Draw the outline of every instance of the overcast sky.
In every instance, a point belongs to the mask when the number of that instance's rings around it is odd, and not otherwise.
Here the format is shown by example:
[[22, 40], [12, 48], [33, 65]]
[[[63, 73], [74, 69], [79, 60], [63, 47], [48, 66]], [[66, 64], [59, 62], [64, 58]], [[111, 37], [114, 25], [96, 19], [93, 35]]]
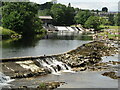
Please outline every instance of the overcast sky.
[[[83, 9], [91, 9], [89, 10], [96, 9], [101, 10], [103, 6], [104, 7], [108, 7], [109, 11], [118, 11], [118, 3], [120, 0], [57, 0], [57, 3], [61, 3], [67, 5], [69, 4], [67, 3], [71, 3], [71, 6], [76, 7]], [[30, 0], [31, 2], [35, 2], [40, 4], [44, 4], [43, 3], [51, 1], [52, 0]]]

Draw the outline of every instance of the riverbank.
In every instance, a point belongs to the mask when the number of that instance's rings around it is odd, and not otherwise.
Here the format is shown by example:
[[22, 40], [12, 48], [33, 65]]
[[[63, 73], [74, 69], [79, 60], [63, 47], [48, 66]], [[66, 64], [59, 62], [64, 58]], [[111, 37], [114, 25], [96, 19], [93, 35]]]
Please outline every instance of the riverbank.
[[94, 34], [93, 35], [93, 39], [96, 40], [106, 40], [119, 41], [120, 34], [119, 33], [119, 29], [120, 27], [118, 26], [101, 26], [101, 28], [104, 28], [100, 31], [102, 32], [98, 32]]
[[2, 36], [2, 40], [3, 39], [16, 38], [21, 38], [21, 35], [17, 33], [16, 32], [9, 29], [6, 29], [2, 27], [0, 27], [0, 35]]
[[[15, 39], [28, 38], [28, 35], [27, 37], [20, 34], [12, 30], [1, 27], [0, 28], [0, 35], [2, 36], [2, 40]], [[47, 31], [43, 28], [40, 30], [35, 32], [35, 35], [31, 36], [32, 37], [41, 38], [42, 35], [47, 33]]]

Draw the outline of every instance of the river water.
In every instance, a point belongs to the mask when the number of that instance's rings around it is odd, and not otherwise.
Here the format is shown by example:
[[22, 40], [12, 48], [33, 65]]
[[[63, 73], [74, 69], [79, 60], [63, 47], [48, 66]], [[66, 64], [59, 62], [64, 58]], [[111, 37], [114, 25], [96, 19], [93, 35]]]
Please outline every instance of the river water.
[[[47, 55], [63, 53], [70, 50], [74, 49], [81, 45], [92, 41], [92, 38], [84, 33], [49, 33], [41, 39], [33, 39], [35, 38], [29, 39], [25, 39], [14, 41], [9, 40], [7, 41], [3, 40], [2, 47], [2, 58], [16, 57], [27, 56], [32, 56]], [[118, 80], [114, 80], [108, 77], [107, 77], [100, 75], [104, 72], [96, 72], [82, 71], [84, 72], [79, 72], [75, 73], [71, 72], [64, 72], [60, 74], [62, 75], [57, 75], [51, 74], [43, 76], [32, 78], [21, 79], [17, 79], [14, 81], [10, 83], [11, 84], [4, 87], [17, 87], [27, 85], [25, 86], [32, 87], [36, 87], [40, 82], [49, 81], [60, 81], [68, 83], [58, 87], [61, 88], [117, 88], [118, 86]]]
[[86, 35], [87, 34], [76, 33], [78, 32], [74, 33], [66, 32], [67, 33], [62, 33], [58, 32], [60, 33], [49, 33], [41, 39], [31, 38], [27, 38], [15, 41], [5, 40], [3, 40], [2, 45], [2, 58], [18, 57], [25, 56], [37, 56], [42, 55], [46, 54], [44, 55], [49, 55], [63, 53], [70, 50], [75, 49], [75, 48], [91, 41], [91, 37]]
[[100, 71], [102, 72], [90, 71], [80, 71], [82, 72], [72, 73], [61, 73], [61, 75], [57, 75], [51, 74], [44, 76], [37, 77], [33, 78], [22, 79], [18, 79], [15, 81], [11, 82], [11, 85], [9, 86], [14, 87], [24, 86], [22, 85], [27, 86], [30, 88], [34, 88], [36, 87], [41, 83], [39, 82], [43, 82], [56, 81], [65, 82], [66, 84], [60, 86], [59, 88], [118, 88], [118, 80], [114, 80], [108, 77], [102, 76], [101, 74], [105, 72]]

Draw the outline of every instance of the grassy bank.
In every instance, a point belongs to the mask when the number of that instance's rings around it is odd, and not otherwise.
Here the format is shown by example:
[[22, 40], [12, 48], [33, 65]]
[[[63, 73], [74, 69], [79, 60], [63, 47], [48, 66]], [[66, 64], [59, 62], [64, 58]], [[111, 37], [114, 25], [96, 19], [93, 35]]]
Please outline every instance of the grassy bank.
[[0, 35], [1, 35], [3, 39], [10, 38], [12, 37], [10, 36], [14, 36], [12, 35], [17, 36], [19, 35], [19, 34], [9, 29], [6, 29], [2, 27], [0, 27]]
[[[0, 28], [0, 35], [1, 35], [3, 39], [16, 38], [20, 38], [22, 36], [20, 34], [16, 33], [16, 32], [9, 29], [8, 29], [1, 27]], [[34, 32], [37, 33], [34, 35], [40, 36], [38, 37], [45, 35], [43, 34], [47, 33], [45, 29], [44, 30], [43, 28], [39, 31]]]
[[107, 39], [118, 40], [120, 36], [119, 31], [118, 33], [118, 28], [119, 30], [120, 26], [108, 26], [102, 25], [99, 27], [103, 28], [103, 32], [98, 33], [98, 36], [102, 38], [100, 39]]
[[116, 29], [120, 28], [120, 26], [110, 26], [106, 25], [102, 25], [99, 27], [106, 29], [104, 28], [112, 29]]

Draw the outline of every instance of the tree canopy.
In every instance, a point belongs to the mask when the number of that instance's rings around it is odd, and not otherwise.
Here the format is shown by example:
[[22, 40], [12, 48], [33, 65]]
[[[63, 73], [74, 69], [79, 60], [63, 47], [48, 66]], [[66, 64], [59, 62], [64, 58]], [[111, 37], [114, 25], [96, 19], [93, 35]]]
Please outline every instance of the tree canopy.
[[85, 23], [85, 27], [88, 28], [93, 28], [94, 30], [98, 30], [101, 23], [101, 22], [99, 18], [100, 17], [94, 16], [90, 16], [86, 22]]
[[36, 32], [35, 31], [40, 29], [42, 28], [41, 24], [41, 20], [35, 15], [38, 13], [38, 9], [37, 4], [32, 3], [28, 2], [5, 2], [3, 3], [2, 12], [2, 25], [4, 28], [8, 28], [9, 29], [14, 30], [14, 31], [24, 35], [28, 34], [32, 34]]
[[69, 3], [68, 7], [64, 5], [60, 4], [54, 4], [51, 8], [51, 13], [54, 21], [54, 25], [71, 25], [73, 23], [74, 17], [74, 8], [70, 6], [70, 5]]
[[118, 15], [115, 15], [114, 19], [114, 23], [116, 26], [120, 26], [120, 13], [116, 14]]
[[107, 7], [103, 7], [102, 10], [104, 12], [108, 12], [108, 8]]
[[76, 15], [75, 18], [76, 23], [78, 23], [84, 25], [87, 20], [91, 15], [90, 11], [87, 10], [85, 11], [80, 10]]

